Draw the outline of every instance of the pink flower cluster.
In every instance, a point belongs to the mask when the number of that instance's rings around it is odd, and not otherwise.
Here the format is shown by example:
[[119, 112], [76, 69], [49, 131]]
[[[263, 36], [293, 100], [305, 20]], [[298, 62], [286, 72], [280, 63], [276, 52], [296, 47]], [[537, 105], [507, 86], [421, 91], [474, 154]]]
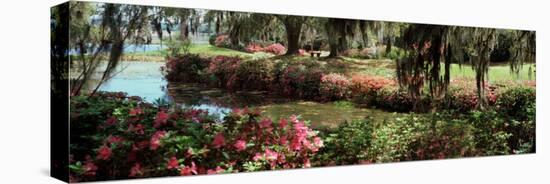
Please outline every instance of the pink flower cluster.
[[284, 46], [278, 43], [273, 44], [269, 45], [264, 48], [263, 47], [263, 51], [270, 53], [272, 53], [276, 55], [281, 55], [285, 53], [286, 49]]
[[349, 79], [345, 76], [344, 76], [340, 74], [332, 73], [327, 75], [323, 75], [321, 78], [320, 89], [320, 93], [323, 99], [326, 100], [334, 100], [343, 99], [347, 97], [348, 95], [350, 83]]

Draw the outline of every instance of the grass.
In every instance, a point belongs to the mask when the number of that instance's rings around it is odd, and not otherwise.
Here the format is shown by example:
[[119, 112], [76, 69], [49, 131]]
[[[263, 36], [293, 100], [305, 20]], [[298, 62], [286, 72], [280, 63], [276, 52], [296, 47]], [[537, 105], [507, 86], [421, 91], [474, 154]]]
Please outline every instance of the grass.
[[[395, 77], [395, 62], [390, 59], [361, 59], [345, 57], [335, 58], [311, 58], [308, 56], [287, 57], [286, 59], [299, 60], [305, 60], [318, 61], [326, 64], [326, 68], [331, 72], [349, 74], [347, 75], [357, 74], [361, 74], [381, 76], [391, 78]], [[510, 81], [518, 81], [535, 80], [535, 64], [525, 64], [518, 73], [512, 73], [508, 64], [494, 65], [489, 68], [489, 82]], [[209, 44], [192, 44], [189, 50], [190, 53], [197, 54], [204, 56], [211, 57], [220, 55], [225, 56], [235, 56], [247, 59], [259, 59], [272, 57], [275, 55], [262, 52], [250, 53], [224, 48], [216, 47]], [[138, 61], [165, 61], [166, 50], [157, 50], [155, 51], [148, 51], [144, 52], [128, 53], [123, 56], [123, 60]], [[475, 79], [475, 72], [470, 65], [465, 65], [451, 64], [451, 79], [458, 78], [464, 78]], [[444, 73], [444, 69], [442, 66], [441, 73]]]
[[[270, 57], [274, 56], [271, 54], [262, 52], [252, 53], [243, 52], [226, 48], [222, 48], [213, 46], [208, 44], [192, 44], [189, 49], [189, 52], [195, 54], [199, 54], [203, 56], [209, 57], [220, 56], [218, 55], [227, 56], [234, 56], [249, 59], [257, 59]], [[124, 54], [123, 59], [129, 61], [135, 60], [144, 61], [164, 61], [167, 53], [166, 49], [158, 50], [142, 52], [128, 53]]]
[[[535, 64], [527, 64], [523, 65], [522, 69], [517, 73], [511, 72], [510, 66], [505, 64], [503, 65], [498, 65], [490, 66], [488, 75], [490, 82], [509, 81], [520, 81], [535, 80]], [[460, 66], [457, 64], [451, 64], [451, 78], [470, 78], [475, 81], [475, 72], [470, 65], [466, 65]]]

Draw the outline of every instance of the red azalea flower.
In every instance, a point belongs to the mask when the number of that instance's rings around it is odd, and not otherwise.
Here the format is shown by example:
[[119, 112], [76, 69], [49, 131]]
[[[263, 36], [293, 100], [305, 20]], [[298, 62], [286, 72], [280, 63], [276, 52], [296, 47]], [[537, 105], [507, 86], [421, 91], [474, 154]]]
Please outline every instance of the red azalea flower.
[[311, 167], [310, 160], [306, 158], [307, 159], [305, 159], [303, 164], [304, 168], [308, 168]]
[[135, 109], [131, 109], [129, 112], [130, 117], [131, 116], [135, 116], [143, 113], [141, 109], [139, 108], [133, 108]]
[[130, 172], [129, 177], [134, 177], [142, 175], [143, 173], [142, 169], [139, 163], [135, 163], [135, 165], [131, 168]]
[[122, 142], [123, 140], [123, 138], [118, 136], [114, 136], [110, 135], [107, 139], [107, 141], [109, 144], [118, 143]]
[[223, 170], [220, 166], [218, 166], [214, 169], [211, 169], [207, 170], [207, 174], [216, 174], [224, 172], [224, 168]]
[[225, 139], [222, 133], [217, 133], [219, 134], [216, 134], [212, 143], [212, 144], [214, 147], [215, 148], [219, 148], [225, 145]]
[[246, 149], [246, 141], [242, 140], [237, 140], [233, 146], [236, 148], [236, 151], [242, 151]]
[[111, 149], [105, 145], [103, 145], [98, 151], [98, 156], [96, 156], [100, 159], [104, 160], [108, 160], [110, 157], [112, 153]]
[[166, 135], [166, 132], [164, 131], [157, 131], [151, 138], [150, 144], [150, 148], [151, 150], [155, 150], [159, 147], [161, 142], [160, 142], [162, 138]]
[[263, 155], [260, 153], [256, 153], [254, 157], [253, 158], [254, 161], [257, 161], [263, 158]]
[[265, 152], [265, 157], [266, 159], [271, 161], [276, 160], [277, 160], [279, 154], [276, 152], [269, 149], [266, 149]]
[[264, 119], [260, 122], [260, 128], [268, 129], [271, 128], [272, 121], [270, 119], [266, 118]]
[[282, 118], [282, 120], [281, 118], [279, 122], [279, 126], [282, 130], [283, 129], [287, 126], [288, 123], [286, 119]]
[[96, 174], [96, 172], [98, 168], [91, 160], [87, 160], [83, 167], [85, 172], [84, 171], [84, 175], [93, 176], [97, 175]]
[[133, 124], [130, 124], [128, 128], [128, 131], [133, 132], [136, 134], [141, 135], [145, 134], [144, 133], [144, 126], [142, 124], [138, 124], [134, 126]]
[[179, 166], [179, 162], [176, 157], [170, 157], [172, 158], [168, 161], [167, 168], [168, 169], [177, 169]]
[[161, 112], [158, 112], [155, 118], [154, 123], [154, 127], [157, 128], [161, 126], [162, 125], [166, 124], [167, 121], [169, 117], [169, 114], [168, 114], [163, 111], [159, 111]]
[[186, 176], [194, 174], [194, 175], [198, 174], [196, 166], [194, 162], [191, 162], [191, 167], [187, 166], [183, 167], [180, 172], [181, 177], [182, 176]]
[[109, 126], [115, 125], [117, 122], [117, 121], [116, 117], [112, 116], [106, 120], [105, 123], [106, 124]]

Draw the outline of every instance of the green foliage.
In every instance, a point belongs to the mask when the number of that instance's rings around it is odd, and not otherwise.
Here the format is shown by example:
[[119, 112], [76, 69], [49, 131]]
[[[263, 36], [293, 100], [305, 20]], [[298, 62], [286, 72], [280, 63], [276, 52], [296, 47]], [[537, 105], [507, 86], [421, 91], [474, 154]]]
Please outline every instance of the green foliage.
[[167, 43], [168, 49], [167, 48], [167, 53], [165, 54], [167, 58], [182, 56], [189, 54], [189, 53], [191, 46], [191, 41], [192, 40], [186, 39], [182, 41], [180, 40], [171, 40]]
[[520, 121], [535, 121], [536, 97], [536, 93], [534, 88], [526, 87], [517, 87], [513, 88], [507, 90], [500, 95], [497, 101], [497, 106], [505, 113], [510, 117]]
[[342, 123], [334, 130], [328, 132], [324, 141], [326, 146], [321, 150], [320, 158], [321, 162], [332, 163], [339, 165], [354, 164], [360, 161], [366, 161], [370, 159], [368, 150], [370, 149], [373, 138], [373, 127], [369, 120], [359, 120], [361, 121], [346, 122]]
[[535, 151], [536, 147], [535, 137], [536, 134], [535, 130], [536, 114], [536, 96], [535, 89], [523, 87], [512, 88], [502, 93], [497, 102], [497, 107], [505, 116], [508, 120], [506, 131], [511, 134], [509, 141], [510, 146], [514, 152], [523, 153], [530, 153]]

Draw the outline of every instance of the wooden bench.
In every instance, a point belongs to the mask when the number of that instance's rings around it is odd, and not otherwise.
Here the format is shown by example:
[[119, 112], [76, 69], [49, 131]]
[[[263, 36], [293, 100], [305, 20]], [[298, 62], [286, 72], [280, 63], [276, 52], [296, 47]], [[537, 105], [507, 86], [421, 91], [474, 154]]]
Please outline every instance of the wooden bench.
[[318, 58], [319, 56], [320, 58], [321, 52], [322, 51], [310, 51], [310, 53], [311, 57], [315, 57], [316, 54]]

